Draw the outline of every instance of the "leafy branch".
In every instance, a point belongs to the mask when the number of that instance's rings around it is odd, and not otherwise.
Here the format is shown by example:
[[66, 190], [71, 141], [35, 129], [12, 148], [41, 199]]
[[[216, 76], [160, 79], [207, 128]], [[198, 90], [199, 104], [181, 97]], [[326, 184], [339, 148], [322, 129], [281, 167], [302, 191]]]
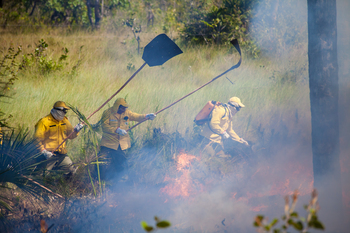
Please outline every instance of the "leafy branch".
[[276, 233], [286, 233], [288, 228], [291, 226], [299, 232], [306, 233], [311, 228], [322, 230], [326, 229], [325, 228], [322, 222], [321, 223], [318, 219], [317, 213], [319, 209], [319, 206], [317, 201], [318, 197], [317, 191], [314, 189], [311, 194], [311, 199], [309, 205], [305, 205], [304, 207], [307, 212], [306, 218], [298, 216], [300, 215], [295, 211], [295, 208], [299, 194], [297, 189], [291, 196], [292, 198], [292, 202], [290, 206], [289, 196], [285, 196], [285, 206], [284, 210], [285, 214], [281, 218], [283, 222], [281, 228], [274, 228], [280, 219], [275, 218], [268, 224], [268, 219], [261, 215], [257, 215], [253, 224], [257, 228], [259, 233], [267, 233], [271, 232]]
[[136, 25], [138, 24], [134, 23], [136, 22], [136, 18], [130, 18], [126, 20], [123, 20], [124, 25], [131, 28], [133, 34], [136, 41], [137, 41], [138, 45], [138, 49], [137, 50], [139, 55], [140, 51], [140, 38], [137, 34], [141, 33], [142, 29], [141, 24]]
[[[10, 46], [7, 51], [7, 52], [3, 57], [0, 62], [0, 98], [9, 97], [11, 97], [9, 93], [14, 83], [14, 81], [18, 79], [17, 77], [18, 73], [23, 67], [23, 61], [19, 61], [18, 58], [19, 55], [22, 51], [22, 47], [20, 46], [17, 47], [16, 51], [14, 47]], [[8, 123], [6, 122], [10, 117], [11, 119], [12, 115], [8, 115], [8, 116], [3, 112], [2, 112], [0, 108], [0, 127], [9, 127]]]
[[47, 57], [46, 50], [47, 52], [48, 45], [42, 38], [37, 45], [34, 51], [34, 53], [30, 53], [26, 55], [23, 55], [24, 63], [26, 67], [36, 66], [42, 73], [47, 74], [62, 69], [64, 65], [67, 65], [67, 63], [63, 63], [67, 60], [69, 51], [67, 48], [63, 48], [63, 52], [57, 61], [56, 61], [51, 58]]
[[154, 218], [156, 222], [156, 226], [155, 227], [148, 225], [146, 221], [141, 221], [141, 225], [143, 229], [147, 232], [150, 232], [155, 231], [159, 229], [162, 229], [167, 228], [171, 226], [171, 224], [170, 222], [165, 220], [160, 220], [156, 215]]
[[[89, 166], [92, 165], [96, 165], [99, 187], [100, 194], [102, 195], [102, 182], [100, 172], [100, 165], [106, 163], [103, 161], [99, 161], [98, 149], [99, 147], [99, 142], [96, 131], [97, 131], [99, 127], [102, 123], [102, 121], [100, 121], [96, 124], [92, 125], [90, 123], [82, 112], [78, 110], [78, 108], [73, 106], [73, 105], [68, 104], [68, 105], [71, 109], [77, 116], [80, 122], [82, 122], [88, 127], [84, 127], [81, 133], [83, 133], [83, 138], [81, 150], [82, 153], [85, 157], [85, 162], [80, 164], [81, 166], [86, 167], [91, 183], [94, 193], [95, 197], [97, 194]], [[87, 152], [91, 152], [94, 156], [94, 158], [87, 158]]]

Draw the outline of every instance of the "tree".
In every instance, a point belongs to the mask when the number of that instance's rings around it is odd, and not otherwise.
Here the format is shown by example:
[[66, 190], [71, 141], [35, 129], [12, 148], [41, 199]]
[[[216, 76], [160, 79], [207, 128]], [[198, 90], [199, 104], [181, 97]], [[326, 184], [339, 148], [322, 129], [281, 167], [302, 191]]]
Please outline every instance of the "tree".
[[[99, 0], [86, 0], [87, 12], [87, 13], [89, 20], [90, 24], [93, 28], [94, 25], [97, 29], [100, 27], [101, 15], [100, 5]], [[93, 24], [92, 15], [91, 7], [94, 7], [95, 23], [95, 25]]]
[[100, 26], [101, 16], [100, 5], [99, 0], [96, 0], [95, 3], [95, 24], [96, 28], [99, 28]]
[[336, 0], [308, 0], [308, 34], [309, 44], [308, 48], [309, 64], [309, 76], [310, 102], [312, 122], [312, 141], [313, 161], [314, 183], [315, 187], [320, 191], [320, 198], [328, 198], [321, 203], [330, 203], [325, 209], [333, 219], [329, 220], [340, 220], [343, 213], [341, 203], [342, 197], [341, 192], [339, 151], [339, 133], [338, 110], [338, 94], [339, 90], [338, 81], [337, 42], [336, 7]]

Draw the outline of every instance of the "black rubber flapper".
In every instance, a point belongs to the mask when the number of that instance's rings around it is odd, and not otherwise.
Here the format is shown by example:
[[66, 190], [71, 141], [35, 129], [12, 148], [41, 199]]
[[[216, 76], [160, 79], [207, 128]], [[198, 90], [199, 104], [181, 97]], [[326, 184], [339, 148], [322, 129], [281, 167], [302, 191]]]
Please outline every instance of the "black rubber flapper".
[[183, 53], [181, 49], [165, 34], [161, 34], [156, 37], [148, 44], [145, 46], [142, 58], [150, 67], [154, 66], [158, 66], [163, 64], [167, 61], [173, 57]]

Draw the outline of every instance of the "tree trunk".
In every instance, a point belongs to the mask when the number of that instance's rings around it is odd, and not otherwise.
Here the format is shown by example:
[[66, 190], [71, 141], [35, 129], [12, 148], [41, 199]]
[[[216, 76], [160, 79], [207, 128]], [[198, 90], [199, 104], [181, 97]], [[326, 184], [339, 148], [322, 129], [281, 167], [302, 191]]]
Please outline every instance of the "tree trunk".
[[100, 27], [101, 16], [100, 11], [100, 5], [99, 0], [95, 0], [95, 25], [97, 29]]
[[92, 17], [91, 10], [91, 2], [90, 1], [92, 0], [86, 0], [87, 12], [87, 13], [91, 27], [93, 27]]
[[30, 16], [32, 16], [35, 10], [37, 3], [37, 1], [34, 1], [34, 5], [29, 15]]
[[339, 87], [338, 81], [337, 42], [336, 7], [336, 0], [308, 0], [308, 37], [309, 43], [308, 47], [310, 100], [312, 123], [312, 141], [313, 161], [314, 183], [315, 188], [319, 190], [321, 210], [325, 213], [328, 219], [321, 218], [321, 220], [332, 221], [327, 225], [332, 225], [341, 220], [343, 214], [341, 201], [342, 197], [340, 177], [339, 144], [338, 98]]

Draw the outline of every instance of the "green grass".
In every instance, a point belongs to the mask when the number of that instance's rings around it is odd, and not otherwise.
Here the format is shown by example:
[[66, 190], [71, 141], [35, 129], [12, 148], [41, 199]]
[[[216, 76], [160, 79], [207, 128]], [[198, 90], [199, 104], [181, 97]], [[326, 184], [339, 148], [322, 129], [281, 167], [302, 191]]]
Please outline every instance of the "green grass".
[[[46, 74], [42, 74], [32, 66], [20, 75], [14, 86], [15, 92], [12, 99], [5, 103], [1, 103], [1, 110], [15, 117], [10, 121], [12, 125], [21, 125], [34, 131], [35, 122], [49, 113], [54, 101], [63, 100], [75, 106], [87, 116], [114, 94], [134, 72], [127, 69], [129, 63], [133, 64], [137, 70], [144, 62], [136, 51], [137, 45], [129, 31], [123, 30], [117, 35], [105, 33], [92, 33], [78, 32], [74, 34], [66, 34], [56, 30], [37, 34], [28, 34], [16, 35], [3, 32], [0, 42], [4, 47], [8, 47], [11, 43], [15, 46], [22, 44], [24, 53], [34, 52], [35, 44], [42, 38], [49, 44], [47, 56], [57, 60], [62, 52], [62, 48], [66, 46], [69, 50], [68, 65], [61, 71]], [[231, 96], [238, 96], [246, 106], [234, 118], [235, 130], [240, 136], [252, 140], [258, 140], [256, 129], [260, 124], [269, 131], [278, 128], [283, 122], [292, 133], [309, 126], [309, 95], [308, 86], [306, 81], [307, 73], [303, 68], [307, 62], [307, 55], [299, 50], [285, 62], [264, 58], [252, 60], [246, 58], [243, 49], [243, 61], [241, 66], [190, 96], [169, 109], [159, 114], [154, 121], [143, 123], [134, 130], [135, 139], [140, 143], [148, 128], [162, 128], [163, 132], [170, 133], [178, 131], [183, 135], [187, 129], [192, 132], [193, 118], [208, 100], [215, 100], [226, 102]], [[232, 49], [228, 47], [201, 46], [194, 48], [182, 48], [184, 53], [175, 57], [159, 67], [145, 67], [112, 101], [90, 119], [90, 123], [96, 123], [102, 115], [103, 110], [112, 105], [116, 97], [126, 97], [132, 111], [140, 113], [155, 112], [168, 105], [212, 79], [238, 62], [238, 52], [231, 53]], [[141, 38], [142, 48], [155, 37], [156, 33], [142, 33]], [[77, 74], [72, 76], [68, 74], [79, 58], [83, 58]], [[72, 154], [76, 154], [79, 146], [79, 138], [69, 145]], [[73, 113], [69, 111], [68, 116], [73, 125], [78, 122]], [[303, 122], [296, 122], [296, 110], [299, 118]], [[230, 79], [234, 84], [230, 83], [226, 78]]]

